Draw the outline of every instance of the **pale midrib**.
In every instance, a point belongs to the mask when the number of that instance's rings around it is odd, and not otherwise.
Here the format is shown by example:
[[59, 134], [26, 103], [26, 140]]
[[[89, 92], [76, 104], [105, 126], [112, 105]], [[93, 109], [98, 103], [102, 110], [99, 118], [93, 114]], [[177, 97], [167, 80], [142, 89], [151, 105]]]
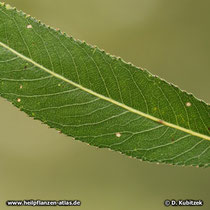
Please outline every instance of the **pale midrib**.
[[97, 97], [107, 101], [125, 109], [131, 112], [139, 115], [154, 121], [157, 122], [158, 122], [164, 125], [190, 134], [210, 141], [210, 137], [196, 132], [190, 130], [171, 123], [167, 122], [155, 117], [148, 114], [142, 112], [126, 105], [107, 97], [95, 92], [76, 83], [70, 80], [69, 80], [62, 76], [52, 71], [37, 63], [31, 59], [21, 54], [8, 46], [1, 42], [0, 41], [0, 45], [4, 48], [10, 51], [21, 58], [29, 62], [43, 70], [56, 77], [57, 78], [62, 80], [84, 91]]

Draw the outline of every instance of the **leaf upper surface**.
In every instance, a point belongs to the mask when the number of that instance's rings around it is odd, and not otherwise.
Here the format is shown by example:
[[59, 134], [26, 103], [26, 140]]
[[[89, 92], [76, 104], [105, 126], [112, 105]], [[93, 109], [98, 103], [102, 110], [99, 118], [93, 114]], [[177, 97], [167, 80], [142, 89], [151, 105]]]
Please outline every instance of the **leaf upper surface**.
[[189, 165], [210, 166], [210, 161], [210, 114], [209, 105], [197, 99], [191, 94], [187, 93], [146, 71], [107, 54], [98, 48], [90, 46], [83, 42], [74, 39], [41, 23], [17, 10], [2, 4], [0, 8], [0, 94], [30, 116], [43, 122], [67, 135], [71, 136], [77, 139], [99, 147], [109, 148], [139, 159], [151, 161], [183, 165]]

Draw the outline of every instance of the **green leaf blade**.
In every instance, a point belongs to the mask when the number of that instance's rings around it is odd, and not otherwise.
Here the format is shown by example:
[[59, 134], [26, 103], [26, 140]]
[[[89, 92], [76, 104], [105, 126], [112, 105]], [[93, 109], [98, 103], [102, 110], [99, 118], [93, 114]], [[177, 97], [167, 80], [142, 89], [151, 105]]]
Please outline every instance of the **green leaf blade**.
[[95, 146], [109, 148], [137, 158], [154, 162], [161, 162], [184, 165], [210, 166], [210, 140], [209, 133], [210, 117], [209, 105], [184, 92], [172, 85], [146, 71], [135, 67], [111, 56], [102, 51], [67, 36], [42, 24], [20, 12], [2, 5], [0, 11], [0, 94], [29, 115], [70, 136]]

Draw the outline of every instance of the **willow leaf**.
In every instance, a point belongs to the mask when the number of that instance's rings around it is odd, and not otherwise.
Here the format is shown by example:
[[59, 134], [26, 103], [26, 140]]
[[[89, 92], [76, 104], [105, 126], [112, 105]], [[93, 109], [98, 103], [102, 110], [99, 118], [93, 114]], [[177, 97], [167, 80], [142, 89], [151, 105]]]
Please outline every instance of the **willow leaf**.
[[209, 134], [210, 118], [209, 105], [189, 94], [144, 70], [127, 63], [121, 59], [108, 55], [104, 51], [68, 36], [43, 24], [31, 17], [7, 5], [1, 4], [0, 9], [0, 95], [5, 98], [30, 116], [41, 121], [67, 135], [101, 148], [108, 148], [139, 159], [154, 162], [160, 162], [179, 165], [210, 166], [210, 138]]

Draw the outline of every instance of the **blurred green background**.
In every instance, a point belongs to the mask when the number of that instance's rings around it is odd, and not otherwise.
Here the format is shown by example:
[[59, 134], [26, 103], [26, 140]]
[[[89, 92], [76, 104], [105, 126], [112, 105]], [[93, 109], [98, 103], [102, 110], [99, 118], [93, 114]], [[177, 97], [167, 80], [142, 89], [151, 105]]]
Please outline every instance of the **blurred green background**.
[[[7, 209], [5, 201], [9, 199], [48, 199], [52, 200], [67, 199], [78, 199], [82, 201], [82, 207], [64, 207], [67, 208], [78, 208], [82, 210], [157, 210], [164, 209], [163, 200], [168, 199], [204, 199], [204, 206], [198, 209], [210, 209], [210, 169], [161, 165], [139, 161], [106, 149], [98, 149], [60, 134], [37, 121], [31, 119], [3, 99], [0, 100], [0, 210]], [[6, 0], [6, 2], [54, 27], [59, 28], [76, 38], [98, 46], [108, 52], [134, 64], [142, 67], [193, 94], [200, 99], [210, 102], [209, 87], [210, 65], [210, 11], [210, 0], [175, 0], [171, 1], [161, 0], [74, 0]], [[188, 209], [187, 207], [176, 207], [181, 210]], [[21, 207], [29, 210], [34, 207]], [[35, 207], [44, 209], [53, 207]], [[65, 209], [62, 206], [55, 209]]]

